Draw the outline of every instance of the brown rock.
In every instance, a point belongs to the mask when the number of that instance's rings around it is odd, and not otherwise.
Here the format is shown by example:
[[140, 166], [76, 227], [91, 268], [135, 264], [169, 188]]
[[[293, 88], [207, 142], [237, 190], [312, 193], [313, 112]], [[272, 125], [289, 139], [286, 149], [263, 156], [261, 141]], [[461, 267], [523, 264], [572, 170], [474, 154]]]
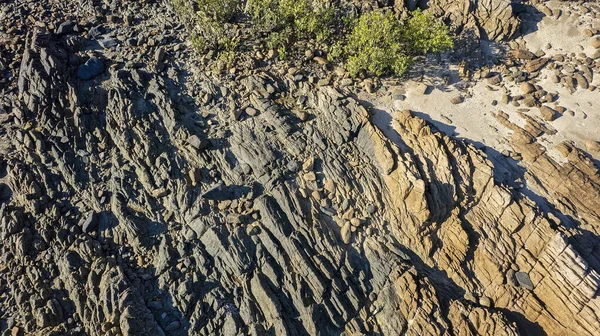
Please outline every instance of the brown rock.
[[340, 231], [341, 238], [344, 244], [349, 244], [351, 241], [352, 231], [351, 233], [352, 226], [350, 221], [346, 221]]
[[523, 82], [520, 87], [523, 94], [528, 94], [532, 93], [536, 91], [536, 87], [532, 84], [528, 82]]
[[452, 98], [451, 99], [451, 103], [454, 104], [459, 104], [463, 102], [464, 102], [464, 97], [461, 95], [457, 95], [459, 96], [456, 96]]
[[530, 72], [530, 73], [539, 71], [541, 69], [549, 62], [549, 58], [543, 57], [541, 58], [535, 59], [527, 62], [525, 66], [526, 71]]
[[600, 48], [600, 36], [596, 36], [591, 39], [591, 44], [593, 48], [598, 49]]
[[544, 105], [539, 108], [542, 118], [547, 121], [551, 121], [555, 120], [558, 116], [558, 112], [555, 110], [547, 106]]
[[585, 143], [588, 151], [594, 153], [600, 153], [600, 143], [597, 141], [591, 140], [587, 140]]
[[574, 77], [573, 77], [577, 83], [578, 87], [582, 89], [587, 89], [589, 88], [589, 84], [588, 81], [582, 74], [579, 73], [575, 74]]
[[502, 76], [499, 74], [493, 76], [488, 78], [488, 83], [492, 85], [497, 85], [501, 83], [502, 81]]
[[535, 55], [531, 52], [527, 50], [523, 49], [514, 49], [508, 52], [509, 56], [515, 59], [526, 60], [531, 60], [535, 58]]

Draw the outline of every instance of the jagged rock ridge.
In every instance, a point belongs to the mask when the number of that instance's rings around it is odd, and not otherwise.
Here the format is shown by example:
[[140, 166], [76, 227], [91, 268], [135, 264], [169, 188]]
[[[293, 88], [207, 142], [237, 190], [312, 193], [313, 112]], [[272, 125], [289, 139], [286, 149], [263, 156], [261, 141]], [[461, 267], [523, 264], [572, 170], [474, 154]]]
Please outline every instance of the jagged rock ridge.
[[548, 157], [527, 131], [515, 125], [514, 141], [551, 204], [566, 217], [577, 218], [580, 227], [569, 227], [519, 192], [494, 182], [495, 168], [482, 151], [444, 135], [408, 111], [397, 112], [391, 126], [401, 141], [393, 142], [372, 124], [370, 112], [347, 91], [328, 85], [321, 86], [260, 70], [223, 83], [205, 76], [188, 83], [183, 76], [129, 66], [107, 66], [91, 80], [80, 79], [79, 68], [86, 60], [78, 59], [67, 42], [55, 34], [29, 33], [18, 76], [18, 95], [4, 104], [2, 176], [0, 299], [7, 334], [172, 335], [342, 335], [442, 335], [593, 334], [599, 328], [597, 239], [599, 190], [598, 169], [577, 149], [566, 144], [563, 152], [570, 163], [560, 164]]

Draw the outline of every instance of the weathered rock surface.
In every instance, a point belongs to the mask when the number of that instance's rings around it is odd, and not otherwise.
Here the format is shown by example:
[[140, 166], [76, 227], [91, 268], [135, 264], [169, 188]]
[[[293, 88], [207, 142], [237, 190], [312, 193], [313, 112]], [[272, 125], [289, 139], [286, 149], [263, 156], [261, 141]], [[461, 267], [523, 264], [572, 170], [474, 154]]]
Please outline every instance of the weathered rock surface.
[[[111, 50], [103, 51], [107, 66], [90, 79], [81, 78], [77, 70], [89, 58], [81, 58], [63, 35], [34, 29], [26, 37], [15, 91], [2, 98], [0, 173], [0, 312], [0, 332], [27, 335], [422, 335], [517, 335], [521, 334], [594, 335], [600, 326], [599, 276], [600, 180], [597, 167], [580, 150], [567, 143], [558, 148], [567, 162], [555, 162], [535, 138], [548, 130], [531, 118], [523, 129], [500, 114], [496, 116], [514, 132], [510, 142], [539, 184], [531, 187], [553, 207], [545, 209], [533, 202], [524, 191], [496, 183], [494, 166], [480, 149], [445, 136], [409, 111], [397, 112], [391, 124], [400, 141], [391, 141], [372, 123], [369, 111], [345, 89], [296, 81], [294, 74], [275, 75], [263, 69], [222, 82], [202, 74], [186, 75], [157, 42], [147, 53], [148, 62], [160, 61], [164, 68], [144, 67], [118, 60]], [[295, 110], [301, 100], [305, 119]], [[231, 115], [252, 109], [253, 113]]]
[[440, 15], [447, 18], [449, 22], [457, 26], [462, 30], [472, 30], [474, 27], [479, 37], [490, 40], [500, 40], [507, 39], [515, 35], [520, 26], [520, 21], [513, 10], [513, 6], [510, 1], [498, 0], [478, 0], [474, 1], [470, 0], [431, 0], [427, 1], [421, 1], [421, 7], [425, 8], [429, 8]]

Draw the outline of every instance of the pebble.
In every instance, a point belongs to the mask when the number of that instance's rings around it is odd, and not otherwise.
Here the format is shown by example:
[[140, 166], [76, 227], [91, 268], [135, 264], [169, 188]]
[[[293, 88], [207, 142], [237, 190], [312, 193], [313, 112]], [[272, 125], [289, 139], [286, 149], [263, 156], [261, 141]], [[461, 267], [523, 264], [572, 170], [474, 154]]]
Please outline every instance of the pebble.
[[554, 121], [558, 116], [558, 112], [555, 110], [547, 106], [544, 105], [539, 108], [542, 118], [547, 121]]
[[459, 95], [454, 97], [450, 100], [452, 104], [459, 104], [465, 101], [464, 97], [461, 95]]
[[587, 140], [585, 143], [586, 147], [589, 152], [596, 153], [600, 153], [600, 143], [597, 141], [591, 140]]
[[523, 94], [529, 94], [535, 92], [536, 90], [535, 86], [530, 83], [526, 82], [523, 82], [520, 87]]
[[600, 36], [595, 36], [595, 37], [591, 39], [591, 44], [593, 48], [598, 49], [600, 48]]
[[340, 234], [341, 234], [341, 238], [344, 244], [349, 244], [351, 240], [351, 234], [352, 236], [351, 227], [351, 223], [348, 221], [347, 220], [341, 229]]
[[480, 296], [479, 303], [480, 305], [486, 307], [491, 307], [492, 303], [491, 299], [490, 298], [486, 296], [482, 296], [481, 298]]

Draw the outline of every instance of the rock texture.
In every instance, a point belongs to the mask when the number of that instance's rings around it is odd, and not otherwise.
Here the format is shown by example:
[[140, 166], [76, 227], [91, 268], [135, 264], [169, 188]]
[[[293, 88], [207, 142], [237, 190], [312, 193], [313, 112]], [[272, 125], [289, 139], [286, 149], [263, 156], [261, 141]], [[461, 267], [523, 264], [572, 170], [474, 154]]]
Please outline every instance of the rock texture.
[[[539, 184], [536, 189], [554, 208], [542, 209], [525, 192], [495, 182], [495, 167], [481, 150], [443, 135], [409, 111], [398, 111], [391, 123], [399, 141], [389, 139], [372, 123], [370, 111], [339, 83], [311, 81], [292, 73], [276, 74], [264, 68], [219, 81], [202, 73], [190, 74], [184, 49], [177, 56], [178, 41], [157, 37], [146, 45], [144, 65], [118, 57], [135, 49], [110, 47], [91, 56], [72, 45], [74, 37], [60, 35], [74, 27], [67, 23], [58, 33], [35, 27], [26, 33], [15, 89], [3, 95], [1, 108], [0, 309], [0, 330], [5, 335], [511, 335], [525, 334], [592, 335], [599, 329], [600, 302], [596, 294], [600, 285], [598, 245], [600, 186], [597, 167], [578, 149], [565, 143], [561, 150], [568, 162], [560, 164], [548, 156], [530, 132], [503, 119], [514, 130], [513, 143]], [[94, 65], [92, 76], [81, 76], [82, 66]]]
[[513, 37], [520, 27], [520, 21], [513, 9], [513, 1], [499, 0], [431, 0], [418, 2], [421, 8], [429, 8], [440, 16], [444, 17], [456, 27], [460, 30], [469, 31], [474, 31], [482, 38], [488, 40], [504, 40]]

